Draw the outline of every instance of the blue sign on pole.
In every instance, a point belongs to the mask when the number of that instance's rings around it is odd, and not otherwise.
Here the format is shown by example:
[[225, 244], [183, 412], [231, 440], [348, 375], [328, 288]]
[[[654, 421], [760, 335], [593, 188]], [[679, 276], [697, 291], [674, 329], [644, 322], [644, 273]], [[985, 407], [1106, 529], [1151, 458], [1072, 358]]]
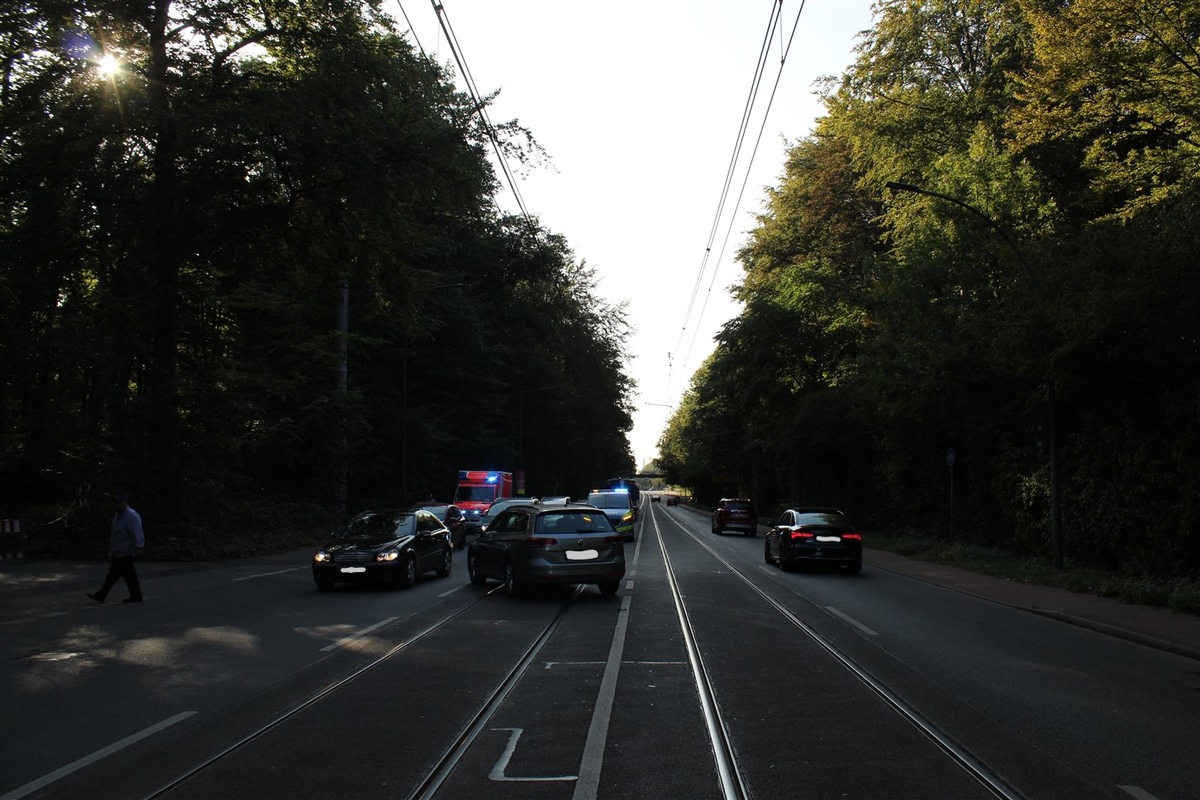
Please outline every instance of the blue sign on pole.
[[955, 465], [956, 457], [956, 453], [954, 448], [947, 448], [946, 459], [947, 465], [952, 467]]

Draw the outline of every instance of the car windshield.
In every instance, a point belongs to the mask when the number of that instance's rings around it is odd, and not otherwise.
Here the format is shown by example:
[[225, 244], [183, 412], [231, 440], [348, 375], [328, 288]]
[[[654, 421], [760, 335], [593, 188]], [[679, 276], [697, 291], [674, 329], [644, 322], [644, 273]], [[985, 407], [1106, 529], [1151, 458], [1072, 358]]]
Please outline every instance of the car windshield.
[[607, 492], [603, 493], [593, 493], [589, 495], [588, 504], [598, 508], [613, 509], [622, 508], [626, 509], [630, 507], [630, 499], [628, 493], [618, 492]]
[[544, 533], [586, 533], [609, 532], [614, 530], [607, 517], [601, 513], [592, 513], [584, 510], [545, 514], [538, 516], [537, 531]]
[[379, 538], [384, 536], [395, 537], [410, 535], [415, 531], [415, 514], [408, 512], [365, 512], [352, 519], [343, 532], [340, 538]]
[[489, 485], [487, 486], [459, 486], [456, 490], [454, 497], [455, 502], [467, 501], [476, 502], [487, 502], [493, 500], [496, 494], [496, 490], [494, 486]]

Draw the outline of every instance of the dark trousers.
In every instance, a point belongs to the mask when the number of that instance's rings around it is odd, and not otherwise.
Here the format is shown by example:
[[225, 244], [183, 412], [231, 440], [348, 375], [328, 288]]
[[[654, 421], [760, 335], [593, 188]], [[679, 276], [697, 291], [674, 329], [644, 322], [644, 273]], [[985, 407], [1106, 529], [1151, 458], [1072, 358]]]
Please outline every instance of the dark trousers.
[[109, 568], [102, 587], [97, 594], [99, 599], [103, 600], [119, 579], [123, 579], [132, 599], [138, 600], [142, 599], [142, 595], [133, 556], [111, 557]]

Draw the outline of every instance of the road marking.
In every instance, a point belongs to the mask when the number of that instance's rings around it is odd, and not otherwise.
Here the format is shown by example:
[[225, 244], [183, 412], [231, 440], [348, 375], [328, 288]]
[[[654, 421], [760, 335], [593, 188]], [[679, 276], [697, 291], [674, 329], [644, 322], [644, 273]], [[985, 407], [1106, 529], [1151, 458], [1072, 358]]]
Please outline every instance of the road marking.
[[622, 604], [588, 733], [572, 800], [593, 800], [597, 797], [600, 773], [621, 661], [629, 617], [630, 595], [622, 597]]
[[42, 788], [80, 769], [117, 752], [141, 740], [157, 733], [197, 713], [196, 711], [186, 711], [178, 714], [95, 752], [1, 796], [0, 800], [16, 800]]
[[257, 578], [299, 571], [307, 568], [301, 567], [293, 568], [271, 571], [273, 572], [260, 573], [234, 578], [234, 582], [249, 580]]
[[854, 626], [868, 635], [873, 636], [879, 635], [877, 632], [859, 622], [835, 608], [831, 606], [826, 606], [827, 610], [844, 621]]
[[321, 652], [327, 652], [344, 646], [356, 640], [381, 627], [397, 620], [399, 617], [390, 617], [375, 624], [367, 627], [355, 633], [321, 649]]
[[1159, 800], [1155, 796], [1137, 786], [1127, 785], [1118, 785], [1118, 788], [1129, 794], [1138, 800]]
[[494, 781], [509, 782], [537, 782], [560, 781], [576, 781], [578, 776], [528, 777], [506, 776], [505, 770], [516, 748], [517, 743], [523, 732], [524, 728], [493, 728], [492, 731], [510, 731], [509, 740], [503, 752], [489, 774], [489, 779]]
[[466, 588], [469, 584], [461, 584], [453, 589], [451, 589], [436, 596], [440, 599], [447, 597], [453, 594]]

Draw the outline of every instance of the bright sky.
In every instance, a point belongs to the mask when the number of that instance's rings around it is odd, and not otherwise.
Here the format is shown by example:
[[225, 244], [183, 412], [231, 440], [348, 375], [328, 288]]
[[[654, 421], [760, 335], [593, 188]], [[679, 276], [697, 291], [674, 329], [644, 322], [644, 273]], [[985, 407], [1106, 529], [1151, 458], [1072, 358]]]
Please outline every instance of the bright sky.
[[[805, 138], [824, 109], [814, 96], [814, 81], [825, 75], [840, 76], [852, 60], [858, 33], [871, 26], [871, 2], [863, 0], [786, 0], [722, 214], [718, 210], [775, 0], [439, 0], [478, 91], [501, 92], [487, 114], [495, 125], [514, 119], [530, 130], [552, 159], [552, 165], [521, 176], [517, 186], [527, 209], [547, 230], [564, 236], [577, 257], [598, 271], [600, 294], [613, 304], [625, 302], [632, 333], [628, 371], [637, 383], [632, 446], [638, 467], [657, 455], [657, 442], [674, 406], [689, 387], [692, 375], [714, 348], [713, 335], [738, 312], [727, 291], [742, 275], [735, 258], [764, 204], [763, 187], [777, 184], [783, 168], [785, 142]], [[403, 25], [406, 16], [421, 47], [444, 65], [454, 61], [431, 1], [391, 0], [385, 8]], [[507, 186], [499, 199], [506, 212], [518, 209]], [[781, 73], [781, 55], [795, 25], [795, 35]]]

